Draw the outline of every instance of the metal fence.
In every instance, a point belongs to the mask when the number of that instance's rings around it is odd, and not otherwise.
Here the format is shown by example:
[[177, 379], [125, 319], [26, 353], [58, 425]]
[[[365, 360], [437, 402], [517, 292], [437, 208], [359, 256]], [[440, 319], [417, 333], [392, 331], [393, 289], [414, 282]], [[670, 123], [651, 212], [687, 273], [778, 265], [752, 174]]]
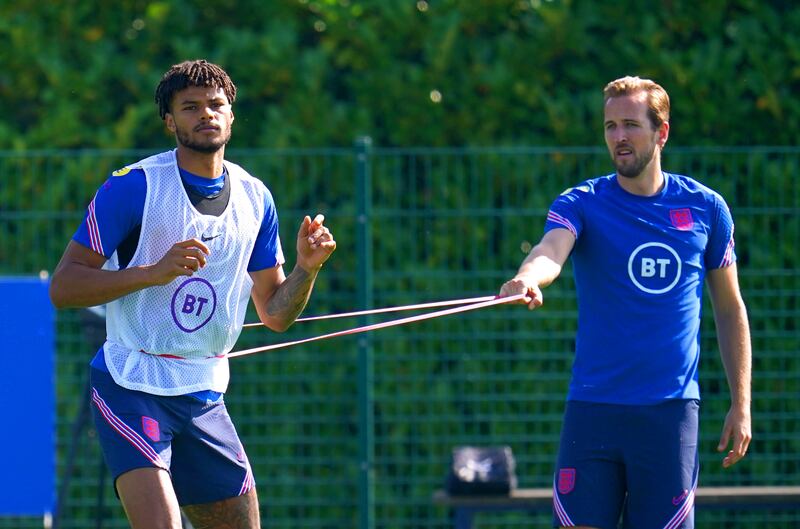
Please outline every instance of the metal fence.
[[[520, 307], [498, 307], [231, 360], [232, 380], [226, 399], [253, 464], [266, 528], [408, 529], [450, 527], [448, 511], [431, 503], [432, 492], [442, 486], [452, 446], [506, 444], [513, 448], [521, 487], [550, 486], [576, 327], [575, 298], [570, 266], [546, 292], [546, 306], [532, 313]], [[313, 314], [494, 294], [540, 237], [548, 204], [565, 188], [612, 170], [605, 150], [593, 148], [380, 149], [360, 140], [352, 149], [284, 150], [229, 150], [228, 157], [265, 181], [276, 198], [289, 268], [293, 265], [292, 242], [302, 214], [325, 213], [339, 247], [322, 272], [306, 313]], [[800, 306], [800, 272], [795, 264], [800, 240], [800, 148], [674, 148], [665, 151], [664, 166], [669, 171], [688, 174], [718, 190], [730, 204], [736, 225], [741, 286], [750, 314], [754, 351], [753, 417], [754, 439], [747, 459], [726, 471], [715, 449], [728, 403], [728, 388], [718, 356], [710, 310], [704, 313], [701, 370], [701, 485], [756, 484], [796, 484], [800, 463]], [[0, 153], [0, 273], [35, 274], [53, 269], [93, 194], [109, 172], [150, 153], [126, 151], [45, 151], [30, 153]], [[87, 364], [94, 351], [79, 311], [65, 310], [57, 318], [58, 471], [64, 494], [58, 519], [62, 528], [127, 527], [89, 426], [77, 428], [86, 390]], [[800, 513], [781, 511], [697, 511], [698, 527], [798, 527]], [[385, 319], [376, 316], [345, 321], [298, 324], [282, 336], [256, 329], [244, 330], [236, 350], [295, 339]], [[549, 516], [500, 513], [478, 517], [476, 528], [549, 527]], [[39, 519], [0, 519], [0, 528], [41, 527]]]

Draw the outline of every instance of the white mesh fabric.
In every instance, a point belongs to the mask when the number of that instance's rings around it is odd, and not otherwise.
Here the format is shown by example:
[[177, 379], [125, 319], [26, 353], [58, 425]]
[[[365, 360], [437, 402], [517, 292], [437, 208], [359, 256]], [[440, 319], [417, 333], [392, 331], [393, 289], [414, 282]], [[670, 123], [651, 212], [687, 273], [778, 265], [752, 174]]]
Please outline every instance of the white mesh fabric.
[[[179, 174], [174, 150], [142, 160], [132, 167], [143, 167], [147, 181], [147, 191], [139, 243], [128, 267], [156, 264], [175, 243], [193, 238], [204, 240], [210, 251], [206, 266], [190, 277], [180, 276], [167, 285], [149, 287], [114, 300], [107, 307], [107, 341], [104, 348], [107, 367], [116, 382], [126, 388], [162, 395], [176, 395], [206, 389], [223, 392], [227, 387], [229, 376], [226, 354], [232, 349], [241, 331], [252, 284], [246, 269], [265, 211], [266, 187], [235, 164], [225, 162], [228, 172], [227, 185], [231, 185], [229, 205], [220, 217], [200, 214], [188, 199]], [[116, 254], [111, 260], [112, 266], [117, 264]]]
[[107, 340], [104, 346], [106, 363], [116, 382], [126, 388], [161, 395], [181, 395], [203, 390], [225, 392], [229, 379], [228, 357], [194, 358], [186, 358], [158, 356], [140, 352]]

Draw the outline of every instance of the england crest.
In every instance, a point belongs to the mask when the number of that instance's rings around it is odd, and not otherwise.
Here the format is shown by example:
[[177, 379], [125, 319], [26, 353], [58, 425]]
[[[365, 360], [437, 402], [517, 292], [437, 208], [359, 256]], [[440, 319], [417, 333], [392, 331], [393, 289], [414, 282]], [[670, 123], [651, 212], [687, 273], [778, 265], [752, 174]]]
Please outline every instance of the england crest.
[[576, 469], [572, 468], [563, 468], [559, 470], [557, 484], [558, 493], [567, 494], [574, 490], [576, 478]]
[[146, 416], [142, 416], [142, 425], [143, 431], [152, 441], [157, 442], [160, 440], [160, 430], [158, 421], [152, 418]]
[[690, 231], [693, 227], [693, 217], [689, 208], [683, 208], [679, 209], [673, 209], [669, 212], [672, 225], [679, 230], [684, 231]]

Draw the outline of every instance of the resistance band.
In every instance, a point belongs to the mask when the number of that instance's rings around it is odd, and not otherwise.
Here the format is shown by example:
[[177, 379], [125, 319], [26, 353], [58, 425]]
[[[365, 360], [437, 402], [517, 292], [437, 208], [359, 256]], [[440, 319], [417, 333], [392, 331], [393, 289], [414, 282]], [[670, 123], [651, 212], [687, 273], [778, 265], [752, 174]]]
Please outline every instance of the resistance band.
[[[453, 314], [470, 311], [495, 305], [508, 303], [526, 298], [527, 294], [517, 294], [519, 295], [505, 297], [489, 296], [485, 298], [474, 298], [484, 300], [462, 306], [394, 320], [349, 329], [294, 341], [280, 343], [233, 352], [226, 355], [231, 358], [302, 344], [325, 339], [370, 331]], [[456, 304], [467, 300], [458, 300], [450, 302], [434, 302], [437, 304], [422, 304], [429, 306], [439, 306]], [[411, 310], [403, 308], [396, 307], [385, 309], [372, 309], [381, 312], [389, 312], [393, 310]], [[350, 313], [350, 315], [357, 314], [376, 313], [371, 311], [360, 311], [356, 313]], [[343, 317], [341, 314], [327, 317]], [[315, 317], [320, 320], [325, 317]]]
[[[447, 306], [468, 304], [492, 300], [497, 296], [484, 296], [482, 297], [468, 298], [409, 305], [366, 310], [307, 317], [295, 319], [295, 323], [319, 320], [342, 318], [363, 315], [367, 315], [402, 311]], [[263, 326], [262, 322], [244, 324], [243, 328]]]

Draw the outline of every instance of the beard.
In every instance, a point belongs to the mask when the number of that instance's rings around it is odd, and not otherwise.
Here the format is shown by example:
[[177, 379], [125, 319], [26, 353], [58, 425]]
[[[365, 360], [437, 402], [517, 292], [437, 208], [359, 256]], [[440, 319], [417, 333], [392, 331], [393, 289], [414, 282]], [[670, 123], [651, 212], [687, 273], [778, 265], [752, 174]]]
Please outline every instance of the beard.
[[208, 138], [203, 141], [194, 140], [189, 132], [176, 127], [176, 136], [178, 143], [182, 146], [200, 153], [211, 154], [215, 153], [224, 147], [230, 141], [231, 135], [230, 127], [219, 136], [214, 138]]
[[614, 158], [613, 160], [617, 173], [621, 176], [628, 178], [635, 178], [641, 174], [644, 169], [653, 159], [655, 151], [655, 144], [650, 146], [649, 150], [639, 155], [635, 155], [633, 161], [629, 162], [619, 162]]

